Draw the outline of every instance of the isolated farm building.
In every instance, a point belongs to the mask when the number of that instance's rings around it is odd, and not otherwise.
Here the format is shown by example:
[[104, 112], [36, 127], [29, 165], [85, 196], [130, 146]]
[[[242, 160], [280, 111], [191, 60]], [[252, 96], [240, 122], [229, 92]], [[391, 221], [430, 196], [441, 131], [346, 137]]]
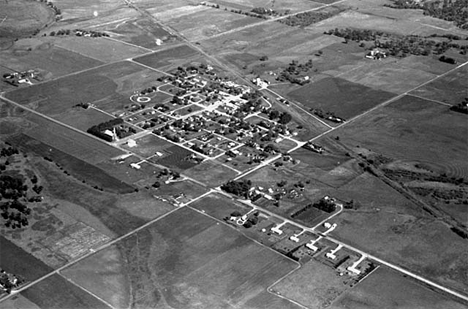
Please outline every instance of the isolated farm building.
[[387, 53], [385, 51], [378, 49], [373, 49], [367, 53], [365, 57], [369, 59], [378, 60], [382, 59], [387, 57]]

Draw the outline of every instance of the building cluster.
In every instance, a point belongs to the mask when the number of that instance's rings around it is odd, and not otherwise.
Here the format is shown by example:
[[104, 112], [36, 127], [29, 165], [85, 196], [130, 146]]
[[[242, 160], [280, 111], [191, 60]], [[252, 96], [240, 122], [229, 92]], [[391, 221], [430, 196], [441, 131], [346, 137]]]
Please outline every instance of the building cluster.
[[42, 80], [42, 78], [41, 73], [36, 70], [32, 69], [25, 71], [20, 72], [4, 73], [3, 78], [4, 82], [17, 87], [21, 84], [25, 84], [32, 85], [32, 84], [31, 80], [34, 79], [38, 81]]
[[2, 269], [0, 269], [0, 289], [1, 293], [7, 293], [7, 294], [11, 293], [11, 289], [18, 288], [23, 282], [23, 281], [13, 274], [9, 273]]

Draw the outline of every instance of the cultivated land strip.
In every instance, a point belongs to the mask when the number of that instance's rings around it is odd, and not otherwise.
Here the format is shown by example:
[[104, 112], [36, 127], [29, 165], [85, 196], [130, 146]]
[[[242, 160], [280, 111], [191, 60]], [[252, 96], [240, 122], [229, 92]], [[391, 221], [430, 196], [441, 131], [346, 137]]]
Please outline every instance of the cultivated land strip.
[[[62, 266], [50, 273], [34, 281], [28, 283], [2, 299], [2, 301], [7, 299], [20, 292], [46, 279], [55, 274], [61, 275], [61, 271], [100, 251], [105, 249], [126, 238], [136, 233], [182, 208], [212, 193], [221, 193], [235, 200], [232, 196], [221, 191], [218, 187], [210, 190], [178, 208], [176, 208], [156, 218], [136, 229], [109, 242], [98, 248]], [[407, 95], [420, 98], [437, 103], [451, 106], [450, 104], [409, 94], [409, 93], [434, 81], [468, 64], [468, 62], [465, 62], [452, 69], [425, 82], [405, 92], [387, 100], [335, 127], [328, 126], [328, 130], [309, 140], [314, 141], [329, 134], [334, 131], [355, 121], [370, 113], [395, 101]], [[422, 282], [468, 302], [468, 297], [409, 271], [397, 265], [388, 262], [329, 236], [325, 236], [331, 241], [356, 252]], [[223, 68], [237, 76], [249, 84], [251, 84], [238, 73], [228, 67], [213, 56], [210, 55], [197, 46], [186, 39], [180, 34], [157, 21], [152, 15], [145, 11], [138, 8], [132, 2], [124, 1], [129, 5], [144, 15], [150, 15], [153, 20], [164, 29], [170, 29], [169, 33], [174, 33], [185, 42], [208, 58], [214, 61]], [[42, 114], [28, 107], [6, 98], [1, 94], [0, 99], [11, 104], [73, 130], [89, 137], [89, 135], [69, 125], [63, 123], [51, 117]], [[215, 35], [207, 39], [242, 30], [261, 24], [279, 20], [298, 13], [314, 11], [326, 7], [347, 1], [343, 0], [331, 4], [325, 5], [312, 9], [248, 25]], [[240, 202], [245, 203], [270, 215], [308, 231], [317, 234], [315, 228], [310, 228], [273, 213], [249, 202], [240, 200]], [[257, 166], [237, 176], [234, 180], [244, 177], [273, 162], [281, 157], [281, 154], [264, 161]], [[95, 67], [52, 79], [53, 80], [68, 76], [74, 75], [111, 64], [107, 63]], [[279, 279], [266, 290], [271, 293], [270, 288], [301, 267], [300, 266], [288, 274]], [[164, 74], [169, 74], [128, 59], [127, 60]], [[212, 217], [207, 214], [189, 206], [192, 209], [221, 223], [222, 221]], [[318, 118], [297, 104], [292, 102], [298, 108], [315, 118]], [[272, 294], [286, 299], [304, 308], [308, 308], [283, 296], [272, 293]], [[303, 143], [299, 143], [296, 147], [288, 151], [290, 153], [302, 147]], [[270, 89], [266, 89], [276, 96], [283, 97]], [[90, 137], [103, 142], [100, 138], [92, 136]], [[96, 297], [92, 292], [84, 290]], [[155, 53], [152, 49], [148, 54]], [[82, 287], [73, 282], [72, 283], [83, 289]], [[194, 181], [200, 184], [205, 185], [197, 181]], [[115, 61], [114, 63], [122, 61]]]

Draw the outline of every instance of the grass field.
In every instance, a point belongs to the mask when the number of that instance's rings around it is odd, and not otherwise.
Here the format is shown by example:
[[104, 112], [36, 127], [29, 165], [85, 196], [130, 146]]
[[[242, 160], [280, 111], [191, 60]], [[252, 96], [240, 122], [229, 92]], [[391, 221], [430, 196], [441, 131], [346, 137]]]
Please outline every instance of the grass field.
[[273, 292], [289, 298], [309, 308], [323, 308], [327, 307], [342, 293], [348, 288], [343, 282], [343, 278], [338, 276], [337, 272], [332, 268], [312, 259], [298, 270], [272, 287]]
[[[105, 250], [71, 267], [64, 272], [65, 276], [87, 289], [92, 289], [96, 295], [115, 305], [120, 304], [110, 297], [115, 286], [132, 286], [120, 292], [127, 294], [132, 308], [161, 308], [169, 306], [180, 308], [218, 308], [232, 306], [255, 308], [297, 308], [293, 304], [264, 292], [267, 286], [296, 267], [292, 261], [270, 250], [258, 245], [232, 229], [185, 207], [148, 228], [120, 242], [114, 247]], [[121, 258], [118, 266], [113, 263], [105, 264], [101, 262], [117, 249], [121, 252]], [[107, 277], [104, 285], [100, 285], [92, 278]], [[119, 268], [123, 270], [125, 280], [115, 271]]]
[[196, 51], [187, 45], [181, 45], [176, 47], [175, 47], [140, 57], [134, 59], [134, 61], [138, 62], [143, 64], [157, 69], [163, 67], [167, 66], [175, 62], [181, 61], [181, 59], [186, 59], [191, 58], [197, 55], [197, 51]]
[[[233, 170], [222, 165], [218, 162], [214, 160], [206, 160], [201, 163], [184, 171], [184, 174], [201, 182], [211, 187], [216, 187], [237, 176], [237, 173]], [[209, 171], [209, 173], [206, 172]]]
[[174, 169], [178, 171], [182, 171], [193, 167], [198, 165], [190, 160], [186, 158], [192, 154], [192, 152], [188, 150], [177, 145], [173, 145], [165, 149], [168, 155], [160, 159], [153, 157], [150, 161], [167, 167], [171, 169]]
[[379, 268], [363, 281], [353, 288], [347, 291], [338, 298], [329, 308], [336, 309], [345, 309], [386, 308], [390, 309], [397, 308], [407, 308], [460, 309], [465, 308], [465, 305], [439, 292], [429, 288], [384, 266], [380, 266]]
[[0, 11], [2, 14], [1, 18], [8, 17], [0, 25], [0, 38], [19, 38], [23, 36], [31, 35], [36, 29], [42, 29], [46, 23], [52, 22], [54, 18], [54, 11], [44, 4], [37, 1], [31, 1], [21, 0], [19, 1], [5, 1], [0, 4]]
[[428, 165], [434, 170], [440, 173], [446, 173], [451, 177], [468, 177], [468, 167], [466, 163], [466, 154], [468, 150], [466, 142], [466, 122], [465, 115], [451, 111], [446, 106], [411, 96], [406, 96], [394, 102], [363, 117], [358, 121], [347, 126], [345, 130], [339, 129], [335, 132], [345, 144], [351, 147], [360, 145], [394, 159], [407, 160], [415, 160]]
[[232, 212], [238, 211], [244, 214], [251, 210], [251, 207], [241, 203], [237, 203], [225, 196], [220, 194], [211, 194], [199, 200], [194, 203], [190, 204], [190, 207], [205, 212], [209, 215], [217, 219], [222, 220], [227, 217], [229, 217]]
[[314, 83], [306, 85], [296, 90], [289, 93], [288, 96], [296, 100], [304, 105], [308, 108], [317, 108], [326, 111], [334, 112], [338, 117], [342, 117], [348, 119], [357, 115], [389, 99], [395, 95], [391, 93], [377, 90], [339, 78], [326, 78]]
[[54, 275], [38, 283], [21, 293], [22, 295], [32, 302], [36, 304], [41, 308], [60, 309], [66, 308], [83, 309], [91, 308], [100, 309], [109, 309], [110, 307], [96, 298], [59, 275]]

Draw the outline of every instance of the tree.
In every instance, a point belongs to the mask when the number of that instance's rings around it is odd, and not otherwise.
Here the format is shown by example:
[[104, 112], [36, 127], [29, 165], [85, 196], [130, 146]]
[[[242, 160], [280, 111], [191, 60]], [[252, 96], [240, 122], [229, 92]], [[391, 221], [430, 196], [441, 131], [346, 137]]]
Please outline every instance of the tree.
[[281, 114], [279, 121], [279, 123], [283, 124], [287, 124], [288, 123], [292, 120], [292, 116], [289, 113], [285, 112]]
[[157, 188], [159, 188], [161, 185], [159, 181], [156, 181], [152, 186], [152, 187]]

